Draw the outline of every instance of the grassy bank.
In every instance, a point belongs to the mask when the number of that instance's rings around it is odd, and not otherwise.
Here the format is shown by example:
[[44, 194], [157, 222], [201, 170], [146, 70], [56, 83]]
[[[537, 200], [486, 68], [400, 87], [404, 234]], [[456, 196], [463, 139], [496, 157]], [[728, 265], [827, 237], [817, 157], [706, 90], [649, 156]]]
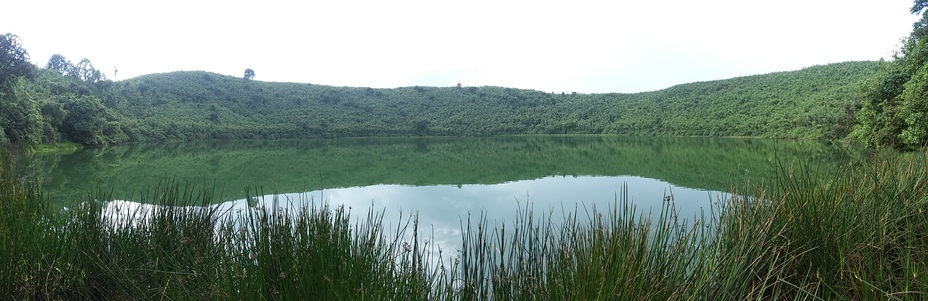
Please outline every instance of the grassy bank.
[[[625, 195], [618, 195], [615, 207], [539, 214], [524, 207], [515, 220], [493, 223], [479, 216], [463, 221], [460, 250], [438, 250], [431, 242], [433, 237], [412, 218], [398, 225], [384, 225], [381, 212], [372, 212], [355, 222], [346, 208], [323, 205], [284, 214], [255, 209], [236, 211], [198, 205], [211, 203], [210, 191], [173, 184], [158, 188], [147, 202], [165, 206], [127, 208], [136, 218], [111, 218], [112, 208], [93, 200], [61, 212], [50, 210], [39, 188], [10, 177], [6, 165], [0, 187], [0, 299], [98, 299], [115, 300], [158, 299], [247, 300], [278, 299], [359, 300], [637, 300], [862, 300], [924, 300], [928, 293], [928, 181], [928, 155], [876, 154], [870, 163], [825, 176], [805, 169], [784, 167], [771, 187], [744, 187], [731, 198], [695, 217], [677, 216], [668, 201], [658, 220], [643, 220]], [[565, 221], [553, 222], [553, 214]]]

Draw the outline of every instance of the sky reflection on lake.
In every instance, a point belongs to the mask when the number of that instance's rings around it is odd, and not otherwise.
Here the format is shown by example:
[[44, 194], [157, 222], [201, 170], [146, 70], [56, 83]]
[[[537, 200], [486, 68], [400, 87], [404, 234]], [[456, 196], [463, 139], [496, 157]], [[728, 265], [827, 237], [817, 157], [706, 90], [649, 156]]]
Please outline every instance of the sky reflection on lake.
[[[555, 227], [560, 227], [566, 214], [577, 213], [577, 221], [586, 221], [594, 208], [601, 213], [612, 208], [623, 208], [619, 201], [623, 193], [636, 207], [637, 215], [657, 219], [667, 196], [673, 194], [673, 203], [681, 220], [692, 221], [702, 212], [708, 218], [713, 203], [730, 197], [727, 193], [682, 187], [660, 180], [634, 176], [605, 177], [601, 176], [550, 176], [538, 179], [515, 181], [489, 185], [478, 184], [423, 186], [397, 185], [378, 185], [320, 190], [301, 193], [273, 194], [255, 198], [249, 203], [245, 198], [201, 207], [185, 207], [190, 208], [209, 208], [231, 214], [238, 227], [247, 227], [247, 223], [235, 217], [257, 210], [287, 214], [308, 207], [318, 208], [326, 201], [333, 208], [339, 206], [349, 208], [354, 223], [364, 223], [369, 210], [383, 213], [383, 233], [389, 240], [415, 214], [419, 220], [419, 241], [435, 247], [424, 251], [431, 253], [430, 262], [437, 264], [436, 259], [453, 260], [462, 244], [462, 227], [466, 227], [468, 218], [476, 224], [482, 215], [486, 217], [490, 230], [504, 225], [510, 230], [518, 218], [518, 210], [533, 209], [535, 222], [553, 222]], [[159, 206], [126, 200], [116, 200], [106, 203], [104, 214], [115, 225], [144, 222]], [[412, 231], [408, 228], [402, 238], [406, 242], [412, 242]]]
[[[302, 193], [268, 195], [258, 198], [254, 207], [272, 211], [275, 207], [291, 210], [303, 206], [318, 206], [322, 199], [334, 206], [343, 205], [350, 208], [353, 217], [356, 221], [367, 216], [367, 210], [384, 211], [384, 227], [387, 233], [393, 233], [401, 223], [413, 214], [418, 214], [420, 235], [428, 236], [434, 233], [433, 241], [444, 250], [454, 250], [460, 245], [462, 221], [466, 224], [469, 214], [474, 222], [483, 213], [492, 227], [503, 224], [512, 225], [518, 210], [531, 206], [534, 210], [536, 218], [546, 217], [550, 212], [552, 221], [562, 221], [564, 213], [578, 212], [578, 218], [583, 220], [594, 207], [601, 211], [615, 207], [625, 184], [628, 199], [636, 205], [638, 214], [649, 214], [656, 218], [660, 211], [666, 196], [673, 195], [675, 205], [680, 217], [691, 221], [703, 208], [708, 216], [712, 202], [728, 197], [726, 193], [681, 187], [659, 180], [633, 176], [607, 177], [579, 176], [553, 176], [532, 180], [525, 180], [489, 185], [453, 185], [431, 186], [383, 185], [321, 190]], [[247, 203], [244, 199], [218, 205], [244, 209]]]

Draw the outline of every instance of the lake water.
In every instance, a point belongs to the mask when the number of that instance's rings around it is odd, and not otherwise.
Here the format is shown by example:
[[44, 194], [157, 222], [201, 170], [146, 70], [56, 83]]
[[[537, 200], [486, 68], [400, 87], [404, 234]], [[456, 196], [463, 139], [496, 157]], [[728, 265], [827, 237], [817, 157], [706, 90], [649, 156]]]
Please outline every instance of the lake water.
[[[418, 213], [421, 227], [434, 229], [436, 237], [450, 241], [459, 235], [461, 218], [484, 213], [493, 224], [511, 220], [519, 207], [531, 206], [537, 212], [586, 211], [593, 207], [604, 209], [614, 205], [620, 194], [626, 194], [640, 212], [659, 211], [667, 196], [673, 195], [673, 203], [683, 217], [693, 216], [734, 189], [742, 189], [749, 183], [769, 182], [778, 164], [790, 168], [801, 165], [820, 171], [832, 171], [861, 155], [843, 147], [805, 141], [703, 138], [670, 138], [591, 136], [530, 136], [524, 137], [468, 138], [401, 138], [210, 142], [125, 145], [83, 149], [73, 153], [37, 155], [19, 166], [21, 176], [40, 179], [45, 192], [57, 205], [68, 206], [91, 199], [103, 201], [118, 200], [113, 206], [144, 206], [159, 186], [170, 182], [193, 186], [192, 192], [205, 188], [215, 193], [211, 203], [232, 208], [270, 208], [299, 206], [327, 201], [331, 204], [351, 207], [354, 216], [365, 216], [369, 208], [386, 211], [385, 220], [395, 226], [400, 214]], [[258, 197], [251, 202], [245, 200], [247, 196]]]

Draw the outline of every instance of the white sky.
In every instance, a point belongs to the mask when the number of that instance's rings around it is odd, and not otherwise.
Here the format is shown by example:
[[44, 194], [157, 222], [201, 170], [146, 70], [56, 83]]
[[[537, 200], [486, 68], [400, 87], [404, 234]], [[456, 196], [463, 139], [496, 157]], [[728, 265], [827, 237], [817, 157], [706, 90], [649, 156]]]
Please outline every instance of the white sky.
[[52, 54], [59, 53], [75, 63], [87, 57], [112, 80], [114, 67], [118, 67], [117, 81], [145, 74], [185, 70], [203, 70], [241, 77], [247, 67], [255, 70], [256, 80], [312, 83], [329, 85], [388, 88], [403, 86], [478, 86], [489, 85], [533, 89], [549, 92], [634, 92], [656, 90], [683, 83], [798, 69], [818, 64], [856, 60], [889, 59], [918, 17], [908, 13], [913, 0], [676, 0], [554, 1], [361, 1], [175, 1], [56, 1], [28, 0], [3, 3], [0, 34], [10, 32], [19, 36], [35, 64], [43, 68]]

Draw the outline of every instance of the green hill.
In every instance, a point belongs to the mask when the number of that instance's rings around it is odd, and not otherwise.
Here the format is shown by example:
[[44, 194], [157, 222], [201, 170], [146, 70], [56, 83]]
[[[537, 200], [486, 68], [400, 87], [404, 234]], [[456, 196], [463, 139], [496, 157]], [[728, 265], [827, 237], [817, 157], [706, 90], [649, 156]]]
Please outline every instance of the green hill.
[[557, 94], [499, 87], [409, 87], [389, 89], [338, 87], [304, 84], [251, 81], [207, 72], [190, 71], [148, 75], [113, 84], [101, 98], [107, 106], [131, 119], [140, 121], [145, 127], [146, 136], [154, 139], [247, 138], [286, 138], [368, 136], [439, 135], [478, 136], [509, 134], [582, 134], [593, 133], [672, 136], [735, 136], [837, 138], [845, 136], [853, 122], [853, 107], [857, 101], [858, 83], [876, 73], [879, 64], [872, 62], [849, 62], [807, 68], [803, 70], [680, 85], [659, 91], [633, 94]]
[[406, 87], [387, 89], [340, 87], [294, 83], [264, 82], [200, 71], [186, 71], [147, 75], [116, 82], [103, 80], [88, 61], [77, 71], [61, 56], [61, 67], [44, 69], [19, 79], [7, 80], [0, 94], [0, 126], [3, 130], [0, 140], [30, 143], [72, 141], [90, 145], [134, 141], [217, 139], [266, 139], [369, 136], [483, 136], [525, 134], [609, 134], [649, 136], [743, 136], [789, 138], [843, 138], [853, 126], [858, 108], [860, 83], [877, 73], [879, 62], [848, 62], [811, 67], [801, 70], [685, 84], [658, 91], [630, 94], [613, 93], [601, 94], [554, 93], [499, 87]]

